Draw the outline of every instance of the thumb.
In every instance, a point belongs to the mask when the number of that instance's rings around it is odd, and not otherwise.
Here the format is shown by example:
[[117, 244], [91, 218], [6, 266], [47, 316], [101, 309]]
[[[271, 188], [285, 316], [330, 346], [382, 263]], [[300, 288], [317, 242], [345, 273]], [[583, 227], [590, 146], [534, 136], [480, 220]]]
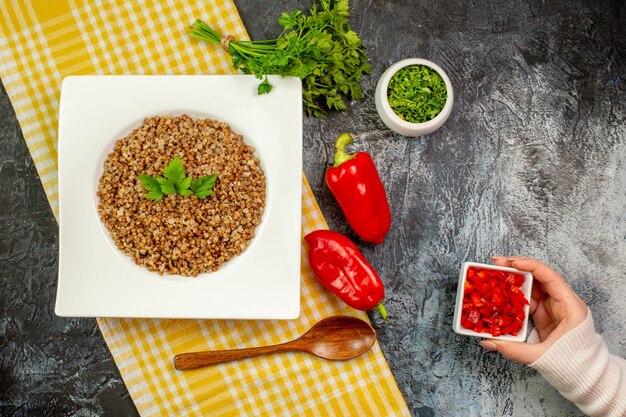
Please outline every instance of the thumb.
[[491, 351], [497, 351], [510, 360], [524, 364], [530, 364], [536, 361], [542, 354], [545, 349], [541, 344], [530, 344], [522, 342], [518, 342], [502, 340], [486, 339], [479, 343], [481, 347]]

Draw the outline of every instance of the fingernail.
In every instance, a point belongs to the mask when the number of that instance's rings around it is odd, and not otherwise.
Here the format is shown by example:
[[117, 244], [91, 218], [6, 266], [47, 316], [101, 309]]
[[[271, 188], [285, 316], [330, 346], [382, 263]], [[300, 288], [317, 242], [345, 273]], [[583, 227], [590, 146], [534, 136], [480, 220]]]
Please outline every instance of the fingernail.
[[486, 349], [491, 351], [495, 351], [497, 350], [497, 346], [495, 343], [488, 341], [482, 341], [478, 344], [482, 347]]

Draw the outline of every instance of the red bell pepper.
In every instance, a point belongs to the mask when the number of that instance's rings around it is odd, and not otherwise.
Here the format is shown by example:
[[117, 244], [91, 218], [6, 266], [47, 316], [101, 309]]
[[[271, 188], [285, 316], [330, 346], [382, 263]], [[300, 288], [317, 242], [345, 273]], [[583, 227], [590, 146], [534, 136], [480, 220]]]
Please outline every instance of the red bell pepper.
[[352, 140], [352, 134], [345, 133], [338, 137], [335, 144], [335, 166], [327, 170], [325, 178], [327, 185], [338, 202], [351, 227], [359, 237], [366, 241], [377, 244], [382, 243], [391, 225], [391, 214], [385, 191], [374, 163], [370, 155], [365, 152], [359, 152], [355, 154], [347, 154], [345, 148]]
[[367, 311], [375, 308], [386, 321], [387, 313], [383, 303], [384, 295], [384, 288], [383, 283], [378, 274], [351, 240], [342, 234], [328, 230], [317, 230], [306, 235], [305, 239], [309, 244], [309, 261], [316, 276], [320, 282], [348, 305], [358, 310]]

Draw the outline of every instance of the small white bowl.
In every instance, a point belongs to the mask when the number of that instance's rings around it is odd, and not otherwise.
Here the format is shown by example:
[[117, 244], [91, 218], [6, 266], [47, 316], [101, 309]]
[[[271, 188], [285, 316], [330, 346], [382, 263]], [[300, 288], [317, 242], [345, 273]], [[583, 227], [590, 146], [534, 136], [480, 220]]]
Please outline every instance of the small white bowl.
[[[375, 101], [377, 112], [384, 123], [392, 130], [402, 135], [412, 137], [427, 135], [433, 132], [443, 125], [448, 118], [451, 112], [454, 98], [453, 89], [449, 78], [442, 68], [430, 61], [419, 58], [409, 58], [400, 61], [394, 64], [387, 69], [380, 78], [377, 84], [375, 95]], [[421, 123], [414, 123], [408, 122], [400, 118], [392, 109], [388, 101], [387, 91], [390, 80], [397, 71], [403, 68], [412, 65], [420, 65], [427, 66], [435, 70], [442, 78], [446, 86], [447, 94], [447, 99], [442, 110], [434, 119]]]
[[480, 333], [464, 328], [461, 324], [461, 317], [463, 301], [464, 286], [466, 279], [467, 271], [469, 267], [476, 267], [493, 270], [516, 273], [525, 276], [525, 281], [521, 288], [527, 300], [530, 301], [533, 278], [532, 273], [511, 268], [471, 262], [462, 263], [458, 285], [453, 323], [453, 328], [454, 332], [463, 335], [484, 338], [497, 339], [515, 341], [524, 341], [527, 335], [529, 315], [529, 305], [524, 306], [525, 316], [523, 326], [517, 336], [508, 335], [494, 336], [489, 333]]

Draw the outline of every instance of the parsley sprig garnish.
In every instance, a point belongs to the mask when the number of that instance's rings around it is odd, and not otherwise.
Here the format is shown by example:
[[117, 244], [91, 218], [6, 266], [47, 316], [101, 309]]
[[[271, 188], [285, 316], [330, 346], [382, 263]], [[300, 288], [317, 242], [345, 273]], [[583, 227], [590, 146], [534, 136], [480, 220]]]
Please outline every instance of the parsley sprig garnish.
[[213, 194], [213, 188], [217, 178], [217, 174], [213, 174], [194, 179], [190, 176], [187, 176], [181, 160], [177, 155], [164, 169], [164, 175], [152, 177], [142, 173], [139, 176], [141, 182], [148, 193], [144, 196], [148, 199], [156, 201], [161, 201], [164, 194], [179, 194], [185, 196], [194, 195], [201, 199], [203, 199]]
[[[254, 41], [229, 41], [228, 51], [232, 58], [233, 67], [263, 80], [258, 87], [258, 94], [270, 93], [272, 87], [267, 78], [267, 74], [276, 74], [282, 76], [296, 76], [302, 80], [302, 89], [303, 101], [308, 114], [317, 117], [326, 117], [328, 110], [344, 110], [346, 106], [342, 97], [345, 96], [351, 99], [362, 99], [362, 90], [359, 83], [362, 75], [370, 73], [371, 67], [366, 63], [367, 59], [363, 45], [357, 34], [351, 30], [348, 21], [349, 11], [348, 0], [319, 0], [319, 10], [315, 3], [307, 16], [300, 10], [282, 14], [278, 21], [285, 29], [277, 39]], [[222, 36], [201, 20], [196, 20], [191, 27], [191, 36], [198, 39], [220, 44]]]

